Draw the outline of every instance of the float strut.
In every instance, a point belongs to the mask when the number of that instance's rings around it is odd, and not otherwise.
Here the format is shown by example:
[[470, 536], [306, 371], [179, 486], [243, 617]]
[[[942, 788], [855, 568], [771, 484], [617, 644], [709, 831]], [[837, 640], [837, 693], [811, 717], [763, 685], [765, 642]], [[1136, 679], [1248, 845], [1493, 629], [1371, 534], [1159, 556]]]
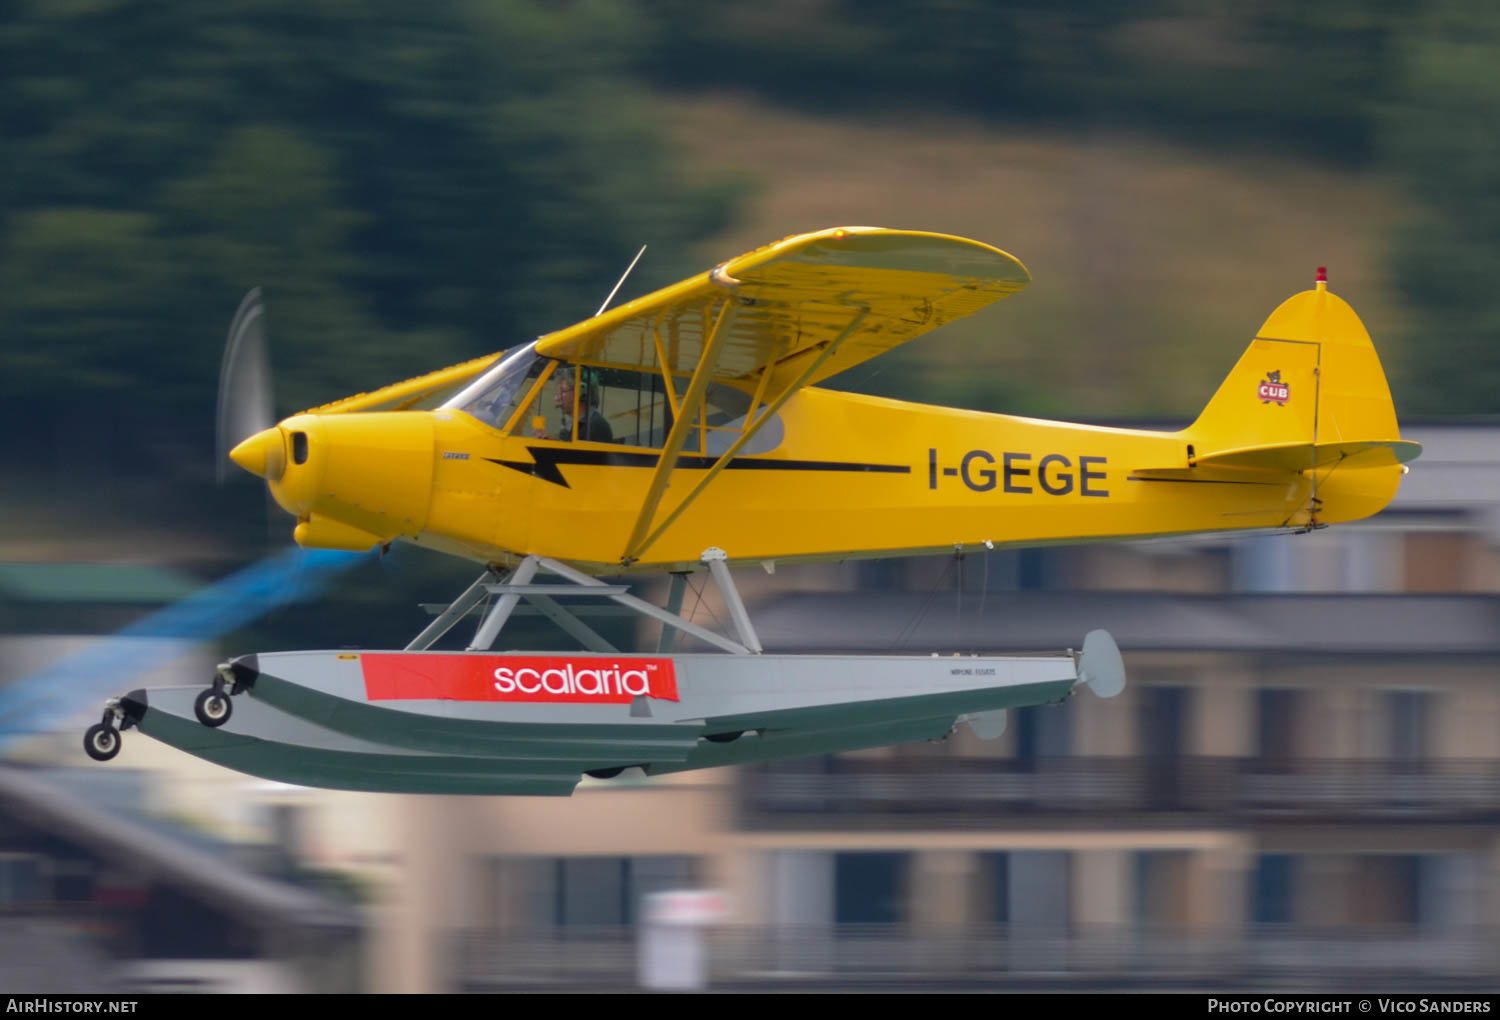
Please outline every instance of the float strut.
[[[666, 611], [675, 617], [680, 617], [686, 586], [687, 572], [672, 572], [666, 607]], [[664, 623], [657, 643], [657, 652], [661, 654], [670, 654], [675, 646], [677, 629]]]
[[[489, 650], [504, 625], [518, 604], [521, 596], [515, 593], [506, 593], [499, 598], [482, 621], [467, 651]], [[539, 566], [539, 558], [533, 555], [526, 557], [518, 566], [507, 583], [518, 585], [528, 584], [533, 578]]]
[[500, 579], [493, 571], [487, 569], [473, 583], [405, 647], [405, 651], [422, 651], [428, 649], [439, 640], [464, 616], [485, 597], [487, 584]]
[[760, 654], [763, 649], [727, 567], [725, 551], [717, 547], [711, 547], [702, 554], [701, 561], [707, 565], [719, 587], [742, 644], [753, 653]]

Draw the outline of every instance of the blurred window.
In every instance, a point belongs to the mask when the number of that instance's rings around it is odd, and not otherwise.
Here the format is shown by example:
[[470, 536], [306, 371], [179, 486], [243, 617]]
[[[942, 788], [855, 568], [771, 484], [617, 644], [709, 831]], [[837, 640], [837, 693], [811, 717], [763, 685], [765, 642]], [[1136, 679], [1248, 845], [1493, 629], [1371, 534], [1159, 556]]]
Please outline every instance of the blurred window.
[[987, 898], [990, 908], [988, 920], [1002, 924], [1011, 921], [1010, 898], [1010, 869], [1009, 852], [1000, 851], [983, 854], [981, 870], [989, 894]]
[[84, 860], [54, 859], [50, 862], [50, 870], [51, 899], [61, 903], [72, 902], [87, 902], [95, 896], [94, 868]]
[[1186, 741], [1185, 727], [1189, 689], [1181, 686], [1151, 685], [1141, 687], [1140, 706], [1141, 753], [1149, 757], [1177, 758], [1183, 754]]
[[1071, 732], [1069, 702], [1056, 705], [1028, 706], [1015, 710], [1013, 714], [1016, 737], [1016, 755], [1017, 763], [1033, 770], [1038, 760], [1065, 757], [1071, 752]]
[[[767, 856], [768, 898], [768, 918], [775, 926], [805, 931], [827, 926], [832, 921], [834, 909], [834, 854], [818, 850], [793, 850], [780, 849], [769, 851]], [[799, 952], [794, 941], [787, 951], [791, 961]]]
[[558, 926], [597, 927], [632, 925], [638, 920], [640, 899], [649, 893], [695, 887], [695, 859], [681, 854], [636, 857], [614, 856], [569, 857], [553, 859], [545, 875], [538, 875], [537, 891], [551, 898], [550, 908], [533, 912], [531, 916], [539, 920], [545, 917]]
[[1028, 929], [1038, 935], [1061, 933], [1069, 929], [1071, 916], [1071, 886], [1072, 858], [1068, 851], [1027, 850], [1010, 852], [1006, 868], [1008, 921], [1012, 926]]
[[1385, 696], [1387, 717], [1389, 721], [1389, 755], [1395, 762], [1410, 764], [1420, 763], [1430, 757], [1428, 720], [1430, 713], [1431, 693], [1424, 691], [1386, 691]]
[[11, 905], [36, 903], [42, 899], [41, 863], [34, 855], [14, 854], [2, 854], [0, 858], [0, 902]]
[[1250, 888], [1250, 914], [1252, 922], [1259, 924], [1287, 924], [1292, 922], [1292, 887], [1295, 858], [1288, 854], [1258, 854]]
[[1353, 856], [1353, 882], [1359, 893], [1351, 898], [1351, 920], [1356, 924], [1388, 926], [1415, 924], [1419, 919], [1421, 861], [1420, 855], [1370, 854]]
[[1404, 535], [1404, 569], [1406, 590], [1413, 592], [1451, 592], [1464, 591], [1472, 586], [1467, 581], [1480, 544], [1473, 535], [1457, 532], [1415, 532]]
[[1141, 755], [1144, 760], [1147, 806], [1153, 810], [1172, 810], [1180, 807], [1183, 792], [1181, 759], [1189, 742], [1186, 727], [1189, 717], [1189, 687], [1152, 685], [1139, 688]]
[[1417, 923], [1431, 930], [1463, 928], [1475, 929], [1482, 924], [1487, 898], [1486, 894], [1488, 863], [1485, 851], [1454, 853], [1430, 853], [1419, 855]]
[[1052, 557], [1050, 550], [1035, 548], [1017, 550], [1017, 589], [1022, 590], [1040, 590], [1048, 588], [1049, 567]]
[[904, 920], [904, 904], [909, 854], [897, 852], [851, 852], [835, 854], [834, 862], [835, 884], [835, 922], [840, 923], [873, 924], [894, 924]]
[[631, 863], [629, 858], [603, 857], [584, 857], [560, 859], [556, 865], [556, 924], [568, 926], [604, 926], [629, 924], [632, 917], [630, 897]]
[[1257, 724], [1257, 752], [1261, 766], [1285, 766], [1298, 756], [1297, 732], [1302, 698], [1299, 690], [1282, 688], [1261, 688], [1256, 690]]
[[1240, 538], [1231, 546], [1235, 590], [1245, 592], [1289, 592], [1297, 589], [1297, 564], [1294, 558], [1293, 544], [1267, 536], [1254, 535]]
[[1138, 851], [1135, 858], [1136, 913], [1141, 924], [1153, 927], [1179, 927], [1186, 924], [1189, 918], [1190, 852], [1181, 850]]

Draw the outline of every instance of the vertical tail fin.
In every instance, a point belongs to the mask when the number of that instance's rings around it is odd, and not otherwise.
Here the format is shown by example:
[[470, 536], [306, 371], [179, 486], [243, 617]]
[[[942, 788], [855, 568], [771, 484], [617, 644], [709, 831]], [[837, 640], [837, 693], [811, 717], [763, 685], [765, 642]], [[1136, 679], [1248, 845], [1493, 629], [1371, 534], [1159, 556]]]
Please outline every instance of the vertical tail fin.
[[1327, 290], [1321, 278], [1316, 289], [1294, 295], [1273, 312], [1189, 431], [1200, 460], [1231, 451], [1274, 446], [1313, 446], [1374, 443], [1386, 445], [1399, 440], [1399, 431], [1387, 381], [1369, 335], [1350, 305]]
[[1248, 470], [1301, 477], [1308, 486], [1305, 504], [1288, 522], [1308, 527], [1365, 517], [1382, 510], [1394, 495], [1404, 468], [1399, 465], [1418, 456], [1421, 445], [1401, 440], [1387, 382], [1369, 335], [1349, 304], [1328, 292], [1321, 271], [1316, 289], [1294, 295], [1273, 312], [1195, 423], [1186, 431], [1192, 468]]

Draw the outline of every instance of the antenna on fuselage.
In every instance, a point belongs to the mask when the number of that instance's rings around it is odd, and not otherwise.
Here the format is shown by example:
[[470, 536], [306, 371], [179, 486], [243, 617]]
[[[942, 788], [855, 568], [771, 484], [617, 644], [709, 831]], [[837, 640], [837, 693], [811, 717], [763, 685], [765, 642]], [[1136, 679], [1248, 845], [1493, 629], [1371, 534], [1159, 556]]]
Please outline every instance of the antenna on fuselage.
[[604, 312], [643, 255], [648, 245], [643, 245], [594, 315], [597, 316]]

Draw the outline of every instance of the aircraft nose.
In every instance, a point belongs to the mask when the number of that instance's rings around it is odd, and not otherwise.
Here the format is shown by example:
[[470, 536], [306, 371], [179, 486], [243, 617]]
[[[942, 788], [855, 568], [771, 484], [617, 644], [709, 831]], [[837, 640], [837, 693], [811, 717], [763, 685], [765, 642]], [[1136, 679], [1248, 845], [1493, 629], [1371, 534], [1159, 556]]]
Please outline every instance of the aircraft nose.
[[284, 441], [280, 428], [272, 427], [252, 435], [234, 447], [229, 454], [230, 458], [244, 470], [273, 482], [279, 480], [285, 472], [286, 462]]

